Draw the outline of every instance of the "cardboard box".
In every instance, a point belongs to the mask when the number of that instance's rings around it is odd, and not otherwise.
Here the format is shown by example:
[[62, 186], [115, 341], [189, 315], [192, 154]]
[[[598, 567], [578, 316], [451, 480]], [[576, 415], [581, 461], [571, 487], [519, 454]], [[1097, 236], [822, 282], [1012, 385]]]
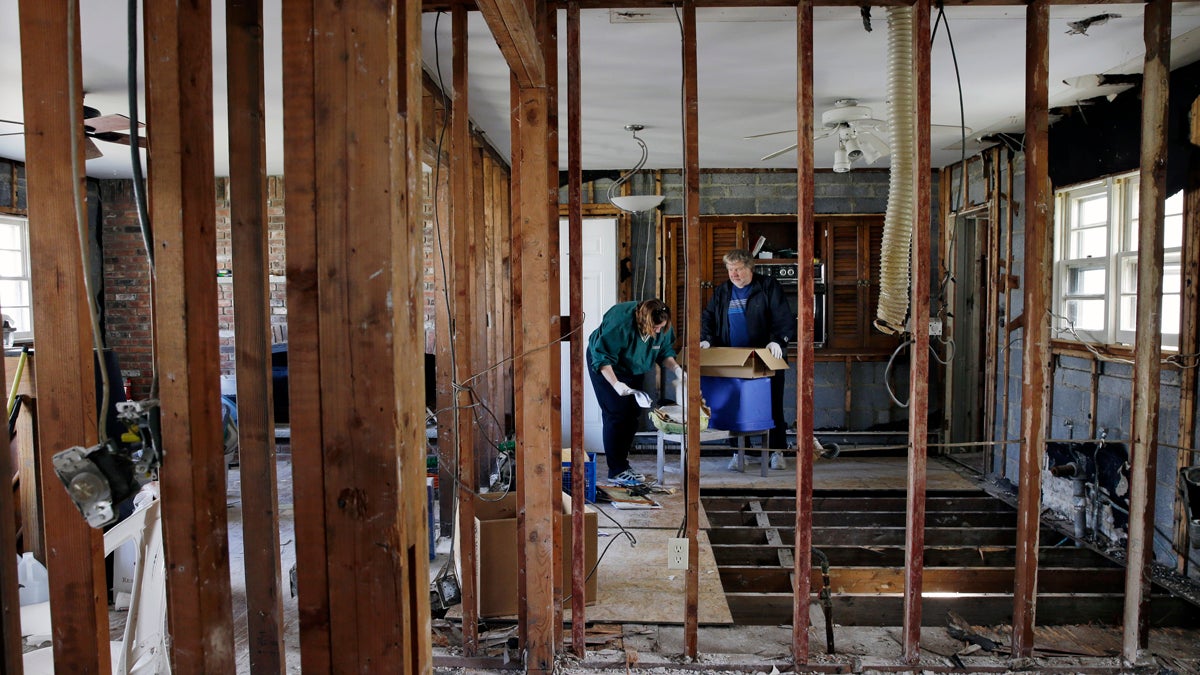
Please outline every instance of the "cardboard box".
[[774, 357], [766, 347], [754, 349], [750, 348], [714, 347], [700, 351], [701, 376], [744, 378], [760, 378], [773, 376], [774, 372], [788, 367], [786, 361]]
[[[492, 494], [476, 495], [474, 499], [476, 534], [476, 574], [478, 594], [478, 610], [480, 618], [488, 618], [517, 615], [518, 611], [517, 502], [515, 492], [500, 498]], [[556, 579], [563, 580], [564, 595], [570, 593], [572, 539], [571, 497], [564, 493], [561, 497], [563, 562]], [[596, 565], [598, 525], [596, 510], [585, 506], [585, 576]], [[585, 599], [588, 604], [594, 603], [597, 596], [597, 574], [593, 574], [586, 582]], [[456, 565], [461, 576], [461, 560], [456, 560]]]

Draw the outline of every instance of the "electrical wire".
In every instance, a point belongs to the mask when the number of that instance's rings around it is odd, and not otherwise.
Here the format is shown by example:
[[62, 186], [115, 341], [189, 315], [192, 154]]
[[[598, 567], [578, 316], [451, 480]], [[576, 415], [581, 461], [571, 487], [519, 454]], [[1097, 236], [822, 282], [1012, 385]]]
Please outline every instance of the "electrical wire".
[[[99, 312], [93, 289], [93, 281], [89, 262], [91, 258], [88, 242], [88, 226], [79, 177], [75, 173], [82, 164], [79, 151], [80, 143], [75, 142], [73, 134], [70, 146], [72, 195], [84, 288], [86, 293], [94, 353], [99, 362], [99, 369], [102, 385], [100, 410], [105, 412], [97, 416], [98, 440], [102, 445], [108, 442], [107, 414], [110, 398], [110, 383], [104, 353], [104, 345], [99, 323]], [[77, 66], [77, 38], [76, 33], [77, 21], [67, 20], [67, 65], [68, 91], [72, 97], [79, 88]], [[70, 128], [75, 128], [78, 123], [76, 106], [67, 106]], [[68, 0], [67, 16], [77, 16], [79, 10], [77, 0]]]

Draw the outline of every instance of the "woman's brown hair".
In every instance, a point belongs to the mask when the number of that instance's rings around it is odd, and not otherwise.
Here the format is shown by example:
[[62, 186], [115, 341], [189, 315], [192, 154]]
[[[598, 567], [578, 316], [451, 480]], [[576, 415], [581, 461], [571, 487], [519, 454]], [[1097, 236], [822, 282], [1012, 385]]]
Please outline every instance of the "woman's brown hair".
[[654, 328], [659, 324], [670, 320], [671, 312], [665, 303], [661, 299], [653, 298], [641, 302], [638, 306], [635, 313], [635, 319], [640, 334], [644, 337], [654, 334]]

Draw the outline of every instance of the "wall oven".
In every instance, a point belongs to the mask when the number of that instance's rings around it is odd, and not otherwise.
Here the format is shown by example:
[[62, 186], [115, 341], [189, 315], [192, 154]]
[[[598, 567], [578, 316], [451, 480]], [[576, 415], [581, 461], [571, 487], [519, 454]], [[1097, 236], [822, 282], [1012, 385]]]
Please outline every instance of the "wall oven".
[[[767, 260], [755, 261], [754, 272], [774, 279], [780, 283], [787, 296], [793, 312], [797, 312], [798, 302], [798, 267], [796, 262], [774, 262]], [[824, 347], [827, 339], [826, 328], [826, 291], [825, 264], [821, 262], [813, 262], [814, 282], [814, 347]]]

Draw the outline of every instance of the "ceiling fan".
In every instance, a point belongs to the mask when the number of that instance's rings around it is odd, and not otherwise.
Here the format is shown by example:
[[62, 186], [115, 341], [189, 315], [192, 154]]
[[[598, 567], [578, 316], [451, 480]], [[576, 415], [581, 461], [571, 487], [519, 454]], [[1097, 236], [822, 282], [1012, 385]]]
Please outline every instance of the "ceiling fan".
[[[834, 107], [821, 114], [821, 126], [815, 130], [813, 141], [836, 135], [838, 146], [834, 158], [834, 172], [848, 172], [851, 163], [861, 158], [871, 164], [880, 157], [890, 153], [890, 147], [874, 133], [885, 125], [884, 121], [873, 118], [869, 107], [859, 105], [857, 99], [845, 98], [835, 100]], [[798, 143], [794, 143], [761, 157], [762, 162], [798, 148]], [[794, 133], [795, 129], [745, 136], [749, 139], [785, 133]]]
[[[131, 137], [129, 133], [130, 121], [127, 116], [119, 114], [103, 114], [97, 109], [84, 104], [83, 109], [84, 116], [83, 123], [85, 139], [85, 159], [95, 159], [104, 155], [103, 151], [94, 143], [93, 139], [108, 142], [122, 144], [127, 146], [131, 145]], [[24, 126], [23, 122], [19, 121], [0, 119], [0, 124]], [[146, 138], [144, 132], [139, 132], [139, 148], [146, 148]], [[0, 136], [10, 136], [23, 135], [24, 131], [0, 132]], [[139, 130], [145, 130], [145, 124], [138, 123]]]

